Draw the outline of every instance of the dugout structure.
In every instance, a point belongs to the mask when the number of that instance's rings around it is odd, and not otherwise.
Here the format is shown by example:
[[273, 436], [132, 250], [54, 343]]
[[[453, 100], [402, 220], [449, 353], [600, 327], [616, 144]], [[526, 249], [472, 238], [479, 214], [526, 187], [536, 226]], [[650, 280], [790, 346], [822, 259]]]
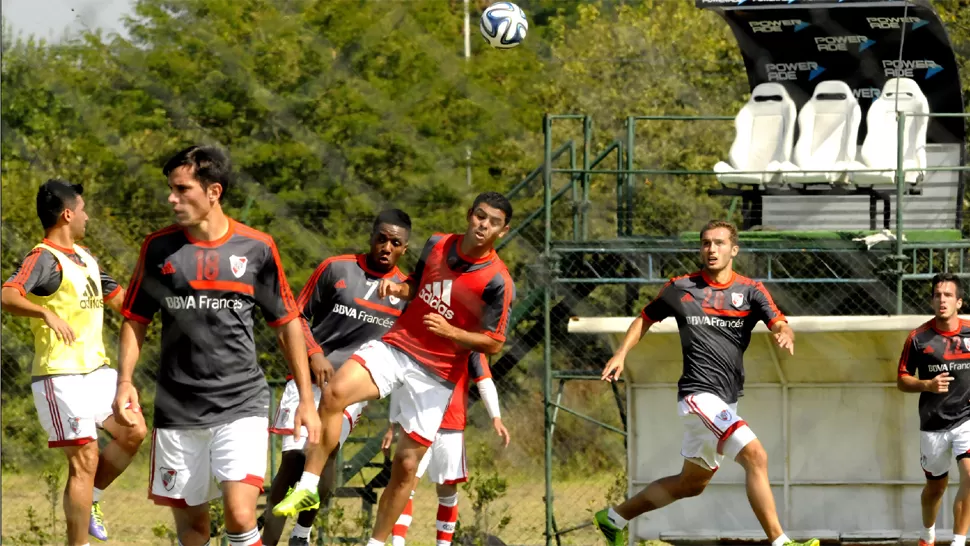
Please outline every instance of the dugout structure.
[[[791, 317], [790, 322], [797, 335], [795, 356], [778, 349], [764, 323], [757, 326], [745, 358], [746, 386], [737, 411], [758, 435], [769, 456], [769, 476], [783, 526], [793, 538], [814, 536], [831, 541], [916, 539], [921, 527], [919, 497], [924, 478], [920, 467], [918, 395], [901, 393], [896, 387], [897, 363], [908, 332], [928, 320], [924, 314], [891, 316]], [[656, 478], [679, 472], [682, 461], [678, 451], [683, 432], [676, 408], [676, 383], [681, 370], [680, 340], [674, 319], [655, 324], [627, 360], [626, 385], [628, 421], [629, 491], [634, 493]], [[743, 469], [725, 460], [706, 491], [699, 497], [682, 500], [634, 521], [631, 527], [635, 539], [657, 539], [678, 543], [765, 538], [746, 500]], [[632, 318], [599, 318], [571, 319], [568, 330], [575, 335], [606, 335], [619, 345]], [[957, 487], [951, 480], [937, 524], [940, 529], [953, 528], [951, 503]]]

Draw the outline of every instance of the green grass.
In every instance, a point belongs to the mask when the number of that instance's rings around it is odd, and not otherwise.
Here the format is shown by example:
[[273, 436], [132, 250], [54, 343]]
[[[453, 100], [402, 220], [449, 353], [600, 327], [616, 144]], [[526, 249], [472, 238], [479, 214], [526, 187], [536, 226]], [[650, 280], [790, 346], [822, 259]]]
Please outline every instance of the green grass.
[[[155, 506], [147, 497], [148, 458], [142, 455], [105, 493], [103, 507], [112, 545], [168, 545], [170, 541], [153, 536], [153, 526], [163, 525], [174, 530], [171, 513], [167, 508]], [[496, 521], [504, 515], [511, 516], [510, 524], [498, 535], [508, 544], [543, 544], [545, 506], [543, 499], [545, 491], [541, 472], [516, 472], [499, 474], [508, 481], [508, 493], [491, 505], [491, 520]], [[40, 471], [15, 474], [4, 472], [2, 488], [2, 543], [10, 545], [38, 543], [21, 540], [28, 529], [27, 515], [28, 507], [33, 507], [39, 524], [56, 537], [63, 537], [64, 521], [60, 504], [56, 507], [54, 529], [49, 526], [50, 504]], [[601, 473], [586, 477], [556, 480], [556, 520], [563, 529], [590, 521], [593, 512], [607, 504], [606, 495], [615, 481], [614, 475]], [[433, 485], [424, 479], [415, 495], [414, 518], [408, 543], [414, 546], [433, 546], [437, 500]], [[598, 545], [599, 537], [591, 526], [563, 536], [563, 545]], [[344, 522], [352, 526], [360, 511], [360, 501], [339, 500], [344, 510]], [[468, 493], [460, 489], [460, 517], [467, 525], [473, 521], [474, 514]], [[67, 471], [62, 467], [60, 473], [62, 486]], [[283, 537], [289, 534], [291, 520]], [[60, 503], [60, 488], [56, 494]]]

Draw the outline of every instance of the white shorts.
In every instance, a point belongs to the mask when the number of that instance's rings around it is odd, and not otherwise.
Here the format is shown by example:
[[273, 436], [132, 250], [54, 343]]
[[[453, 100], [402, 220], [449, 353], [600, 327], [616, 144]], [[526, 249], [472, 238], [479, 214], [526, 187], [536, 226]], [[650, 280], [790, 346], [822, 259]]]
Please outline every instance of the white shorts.
[[[294, 380], [288, 380], [285, 386], [272, 424], [269, 429], [270, 433], [283, 436], [282, 443], [282, 452], [304, 449], [307, 437], [307, 429], [301, 426], [301, 435], [298, 440], [293, 438], [293, 431], [295, 411], [299, 403], [299, 393]], [[340, 440], [340, 445], [342, 445], [359, 421], [362, 411], [368, 406], [366, 401], [349, 406], [345, 408]], [[312, 387], [315, 407], [319, 407], [321, 396], [320, 388], [315, 383]]]
[[55, 375], [32, 382], [31, 387], [38, 416], [41, 424], [47, 433], [49, 447], [79, 446], [97, 440], [97, 430], [112, 413], [112, 403], [116, 394], [117, 371], [105, 366], [86, 374], [66, 375]]
[[678, 413], [683, 418], [684, 432], [682, 447], [682, 456], [703, 467], [716, 471], [726, 455], [733, 461], [741, 450], [756, 437], [746, 423], [736, 412], [737, 404], [727, 404], [717, 396], [709, 393], [688, 394], [678, 402]]
[[375, 340], [367, 343], [350, 357], [367, 368], [383, 399], [395, 391], [397, 400], [396, 409], [390, 420], [401, 425], [406, 434], [419, 443], [427, 447], [431, 446], [450, 402], [454, 387], [441, 378], [428, 371], [406, 354], [395, 348], [380, 341]]
[[967, 421], [948, 431], [929, 432], [921, 431], [920, 436], [921, 465], [928, 479], [941, 479], [947, 475], [951, 466], [951, 456], [958, 460], [970, 456], [970, 421]]
[[441, 430], [437, 434], [431, 446], [426, 452], [419, 464], [416, 475], [420, 479], [426, 472], [430, 481], [437, 484], [454, 484], [466, 482], [468, 477], [465, 453], [464, 435], [463, 431]]
[[220, 482], [237, 481], [251, 484], [262, 489], [266, 472], [268, 443], [267, 418], [255, 416], [242, 418], [226, 424], [196, 429], [154, 429], [152, 439], [150, 477], [150, 497], [156, 504], [177, 507], [199, 506], [221, 496]]

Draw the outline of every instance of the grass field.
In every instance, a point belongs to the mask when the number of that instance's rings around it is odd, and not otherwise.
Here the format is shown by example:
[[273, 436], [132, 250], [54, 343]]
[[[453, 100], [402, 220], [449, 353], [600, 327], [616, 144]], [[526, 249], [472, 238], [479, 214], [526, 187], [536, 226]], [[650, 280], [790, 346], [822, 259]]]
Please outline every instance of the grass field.
[[[127, 545], [172, 545], [169, 539], [156, 537], [152, 528], [173, 528], [172, 517], [167, 508], [156, 506], [146, 498], [147, 458], [142, 456], [106, 491], [103, 506], [110, 535], [110, 544]], [[63, 540], [43, 540], [40, 533], [30, 531], [28, 509], [33, 507], [36, 525], [54, 537], [63, 537], [63, 513], [59, 503], [65, 472], [62, 467], [60, 474], [60, 485], [55, 494], [58, 504], [55, 510], [55, 524], [51, 526], [51, 506], [45, 481], [41, 473], [4, 473], [2, 483], [2, 543], [6, 545], [29, 544], [63, 544]], [[531, 473], [501, 474], [509, 482], [506, 494], [490, 504], [489, 521], [500, 521], [505, 515], [510, 517], [507, 527], [497, 534], [507, 544], [543, 544], [544, 518], [544, 486], [541, 470]], [[556, 480], [556, 519], [562, 529], [589, 522], [593, 510], [602, 507], [616, 476], [601, 474], [578, 479]], [[437, 501], [433, 485], [423, 480], [415, 496], [414, 520], [407, 543], [417, 546], [434, 545], [434, 523]], [[573, 545], [600, 544], [591, 526], [563, 536], [563, 543]], [[342, 500], [338, 503], [344, 510], [343, 520], [345, 528], [355, 528], [354, 522], [360, 514], [360, 501]], [[460, 512], [463, 525], [473, 524], [475, 515], [468, 494], [460, 489]]]

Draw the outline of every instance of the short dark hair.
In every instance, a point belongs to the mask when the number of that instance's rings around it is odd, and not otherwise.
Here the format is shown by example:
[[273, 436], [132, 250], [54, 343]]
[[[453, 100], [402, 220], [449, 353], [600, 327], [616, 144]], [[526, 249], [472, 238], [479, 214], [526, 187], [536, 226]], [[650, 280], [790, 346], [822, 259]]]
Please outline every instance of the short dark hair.
[[947, 282], [951, 282], [955, 284], [957, 299], [963, 299], [963, 286], [960, 278], [951, 272], [944, 272], [934, 275], [931, 281], [931, 292], [934, 292], [936, 288], [940, 283]]
[[178, 152], [166, 162], [162, 170], [163, 174], [167, 177], [175, 170], [186, 165], [192, 169], [192, 174], [200, 183], [204, 190], [212, 184], [217, 183], [221, 185], [222, 191], [220, 198], [220, 203], [228, 192], [233, 180], [232, 167], [229, 157], [223, 150], [213, 146], [201, 146], [193, 145]]
[[381, 225], [386, 224], [399, 227], [404, 228], [408, 236], [410, 236], [411, 228], [411, 220], [408, 214], [399, 209], [389, 209], [381, 212], [375, 218], [373, 226], [373, 233], [377, 233]]
[[728, 230], [730, 234], [730, 239], [733, 245], [738, 245], [738, 230], [735, 224], [731, 222], [722, 220], [711, 220], [704, 225], [699, 234], [700, 238], [702, 239], [705, 232], [715, 229], [724, 228]]
[[479, 194], [475, 199], [471, 208], [473, 211], [478, 205], [483, 203], [494, 208], [501, 210], [505, 216], [505, 225], [508, 225], [511, 221], [513, 213], [513, 209], [509, 200], [501, 193], [489, 191]]
[[45, 230], [53, 228], [62, 212], [68, 208], [72, 208], [76, 205], [77, 197], [83, 194], [83, 188], [81, 184], [73, 184], [61, 179], [50, 179], [39, 187], [36, 198], [36, 208], [37, 214]]

